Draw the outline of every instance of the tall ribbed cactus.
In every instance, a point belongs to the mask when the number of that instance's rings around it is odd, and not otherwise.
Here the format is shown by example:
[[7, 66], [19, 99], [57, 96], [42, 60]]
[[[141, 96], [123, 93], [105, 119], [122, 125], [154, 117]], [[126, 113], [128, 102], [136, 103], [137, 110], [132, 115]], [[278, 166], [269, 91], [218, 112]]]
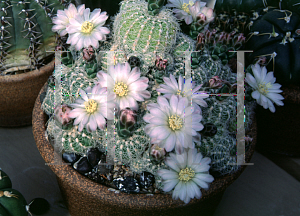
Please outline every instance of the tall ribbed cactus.
[[51, 52], [45, 52], [47, 51], [54, 50], [55, 44], [55, 33], [52, 32], [51, 17], [56, 13], [57, 9], [62, 9], [65, 7], [57, 0], [26, 0], [20, 1], [2, 0], [0, 3], [0, 15], [1, 19], [0, 30], [0, 70], [2, 74], [11, 74], [17, 71], [25, 71], [35, 69], [41, 65], [44, 58], [52, 54]]

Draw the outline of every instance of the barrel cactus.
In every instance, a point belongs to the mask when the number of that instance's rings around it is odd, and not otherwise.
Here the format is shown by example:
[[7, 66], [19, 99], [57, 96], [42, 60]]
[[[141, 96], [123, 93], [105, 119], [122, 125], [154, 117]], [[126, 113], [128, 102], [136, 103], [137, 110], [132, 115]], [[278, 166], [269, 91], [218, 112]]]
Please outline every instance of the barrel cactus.
[[32, 0], [26, 1], [13, 1], [7, 0], [0, 2], [1, 11], [0, 12], [1, 21], [0, 56], [0, 71], [2, 75], [11, 74], [22, 71], [24, 72], [31, 70], [36, 69], [43, 64], [48, 56], [53, 55], [53, 53], [46, 51], [53, 51], [56, 45], [56, 38], [55, 33], [51, 31], [52, 23], [51, 18], [58, 9], [62, 9], [63, 5], [57, 0], [52, 0], [48, 1], [40, 0], [36, 1]]
[[300, 17], [297, 13], [287, 10], [269, 9], [267, 13], [266, 11], [262, 16], [255, 20], [250, 29], [250, 32], [247, 37], [246, 49], [254, 50], [254, 53], [249, 53], [247, 59], [249, 64], [253, 64], [258, 61], [263, 65], [267, 65], [268, 71], [274, 71], [274, 75], [276, 78], [277, 82], [284, 86], [291, 84], [299, 85], [300, 81], [300, 63], [298, 59], [300, 55]]
[[115, 42], [121, 50], [124, 50], [126, 54], [133, 54], [141, 59], [142, 62], [147, 66], [153, 66], [156, 59], [156, 54], [163, 58], [165, 57], [165, 54], [169, 53], [176, 41], [176, 34], [179, 29], [179, 25], [176, 21], [176, 19], [168, 9], [163, 9], [156, 15], [150, 15], [148, 11], [148, 3], [143, 0], [134, 1], [130, 0], [128, 1], [123, 1], [120, 9], [120, 13], [116, 16], [113, 29]]

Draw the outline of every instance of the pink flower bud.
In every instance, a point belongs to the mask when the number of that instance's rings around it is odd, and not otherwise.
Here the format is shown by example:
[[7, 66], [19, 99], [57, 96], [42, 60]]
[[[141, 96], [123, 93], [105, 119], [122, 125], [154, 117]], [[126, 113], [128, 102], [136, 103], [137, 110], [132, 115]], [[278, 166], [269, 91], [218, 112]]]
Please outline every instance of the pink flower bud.
[[212, 77], [209, 81], [209, 87], [215, 89], [220, 89], [222, 87], [223, 83], [223, 81], [217, 76]]
[[69, 114], [71, 110], [71, 108], [64, 104], [61, 106], [59, 106], [55, 108], [54, 115], [54, 119], [59, 123], [62, 125], [66, 125], [70, 123], [72, 119], [69, 116]]
[[203, 13], [199, 13], [197, 16], [197, 20], [199, 20], [206, 21], [206, 17]]
[[167, 66], [168, 62], [166, 59], [162, 60], [159, 56], [156, 56], [156, 58], [155, 65], [158, 70], [165, 70], [166, 66]]
[[204, 48], [205, 42], [205, 38], [204, 33], [199, 33], [197, 37], [197, 50], [202, 50]]
[[254, 139], [248, 136], [245, 137], [245, 142], [246, 144], [250, 144], [253, 140]]
[[165, 149], [158, 146], [158, 144], [153, 144], [151, 147], [150, 151], [150, 155], [155, 159], [153, 160], [159, 161], [163, 159], [165, 157], [166, 151]]
[[213, 9], [206, 7], [202, 7], [200, 11], [201, 13], [205, 15], [206, 19], [206, 22], [210, 22], [213, 21], [214, 17], [214, 14]]
[[124, 128], [130, 129], [137, 121], [137, 114], [135, 110], [131, 110], [130, 108], [126, 108], [120, 111], [120, 123], [124, 126], [126, 127]]
[[87, 61], [89, 61], [93, 60], [94, 56], [95, 58], [94, 53], [94, 48], [93, 50], [92, 46], [87, 47], [89, 48], [84, 48], [83, 51], [83, 59]]

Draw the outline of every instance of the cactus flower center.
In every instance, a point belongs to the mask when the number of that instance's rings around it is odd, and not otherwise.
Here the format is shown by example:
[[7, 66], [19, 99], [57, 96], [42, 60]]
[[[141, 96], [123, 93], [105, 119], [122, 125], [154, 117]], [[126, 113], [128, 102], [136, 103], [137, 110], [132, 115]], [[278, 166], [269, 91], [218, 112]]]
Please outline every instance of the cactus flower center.
[[89, 100], [84, 102], [85, 107], [86, 111], [88, 114], [92, 114], [95, 113], [98, 107], [98, 103], [94, 100], [93, 99], [89, 99]]
[[177, 90], [177, 95], [184, 97], [185, 97], [185, 92], [180, 90]]
[[87, 21], [83, 22], [83, 23], [81, 27], [81, 32], [83, 33], [90, 34], [92, 31], [94, 27], [93, 23], [89, 22], [90, 21]]
[[265, 95], [269, 92], [268, 89], [272, 87], [272, 85], [270, 82], [266, 84], [264, 83], [262, 83], [258, 85], [258, 90], [261, 94]]
[[126, 96], [128, 92], [128, 88], [127, 85], [122, 82], [117, 82], [119, 83], [115, 84], [114, 89], [114, 91], [118, 96], [123, 97], [121, 96]]
[[179, 175], [178, 179], [181, 181], [187, 182], [192, 179], [195, 175], [194, 169], [193, 171], [191, 168], [184, 168], [186, 169], [181, 169], [180, 173], [179, 171]]
[[182, 118], [181, 118], [177, 115], [171, 115], [173, 116], [169, 117], [169, 126], [173, 131], [178, 130], [182, 128], [183, 124]]
[[189, 1], [188, 5], [187, 3], [185, 3], [182, 5], [182, 9], [189, 14], [190, 14], [189, 6], [193, 6], [194, 4], [194, 2], [193, 1]]

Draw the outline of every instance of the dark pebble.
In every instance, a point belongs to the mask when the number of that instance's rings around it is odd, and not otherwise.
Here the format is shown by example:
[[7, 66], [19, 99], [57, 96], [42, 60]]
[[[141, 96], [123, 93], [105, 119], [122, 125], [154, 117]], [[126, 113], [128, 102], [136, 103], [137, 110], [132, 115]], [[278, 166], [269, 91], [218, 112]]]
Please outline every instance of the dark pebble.
[[139, 193], [140, 191], [140, 187], [137, 180], [130, 176], [131, 177], [125, 177], [124, 179], [122, 178], [118, 178], [113, 180], [114, 185], [121, 191], [127, 193]]
[[70, 163], [71, 163], [72, 166], [76, 161], [78, 161], [80, 159], [80, 155], [78, 155], [74, 153], [65, 153], [67, 152], [63, 153], [62, 157], [65, 162]]
[[155, 181], [155, 179], [154, 175], [148, 172], [142, 172], [142, 173], [139, 178], [139, 181], [141, 188], [145, 189], [149, 189], [150, 188], [154, 185]]
[[102, 153], [96, 148], [90, 148], [87, 153], [87, 156], [88, 162], [93, 166], [91, 167], [95, 167], [97, 164], [98, 166], [98, 164], [101, 159], [101, 154], [104, 154]]
[[73, 164], [73, 168], [78, 171], [78, 172], [82, 174], [86, 174], [92, 171], [92, 167], [90, 163], [88, 161], [87, 157], [81, 157], [78, 161]]

